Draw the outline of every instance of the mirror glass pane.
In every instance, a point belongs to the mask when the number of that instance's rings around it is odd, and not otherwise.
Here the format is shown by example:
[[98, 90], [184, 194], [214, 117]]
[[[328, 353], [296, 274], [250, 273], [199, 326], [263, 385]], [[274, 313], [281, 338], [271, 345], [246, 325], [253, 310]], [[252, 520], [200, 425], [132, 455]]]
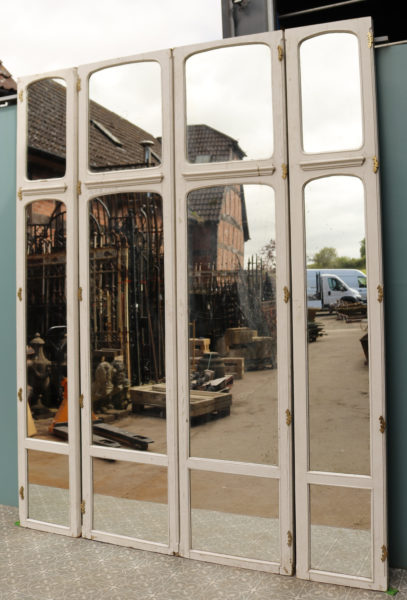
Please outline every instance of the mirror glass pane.
[[94, 443], [108, 447], [123, 447], [166, 453], [166, 408], [164, 294], [164, 250], [162, 200], [159, 195], [152, 193], [122, 193], [94, 198], [89, 204], [90, 325], [93, 427]]
[[370, 418], [367, 309], [366, 296], [366, 264], [365, 245], [364, 190], [362, 182], [356, 177], [341, 176], [318, 179], [307, 184], [305, 188], [305, 211], [306, 233], [308, 319], [308, 357], [310, 470], [370, 475]]
[[38, 80], [27, 87], [28, 135], [27, 160], [27, 176], [29, 180], [59, 178], [65, 176], [66, 162], [66, 82], [61, 78], [49, 79]]
[[280, 553], [279, 509], [279, 480], [201, 471], [191, 471], [191, 510], [192, 548], [222, 554], [271, 561], [279, 561]]
[[103, 69], [92, 74], [89, 80], [89, 169], [94, 172], [154, 167], [161, 163], [162, 126], [161, 69], [159, 63], [150, 61], [115, 66]]
[[[67, 326], [66, 303], [66, 209], [64, 204], [58, 201], [43, 200], [33, 202], [26, 207], [26, 263], [27, 283], [26, 306], [26, 325], [27, 412], [27, 435], [34, 438], [55, 440], [55, 436], [67, 440]], [[56, 421], [60, 425], [60, 429], [55, 428]]]
[[31, 519], [59, 525], [69, 526], [69, 461], [68, 456], [39, 451], [27, 450], [28, 476], [28, 517]]
[[277, 371], [276, 257], [276, 230], [274, 190], [268, 186], [236, 184], [197, 189], [188, 195], [189, 356], [190, 378], [190, 444], [192, 456], [268, 464], [278, 464]]
[[186, 64], [187, 157], [189, 162], [196, 163], [270, 158], [273, 152], [273, 135], [271, 77], [271, 55], [269, 47], [262, 44], [252, 44], [217, 49], [198, 53], [187, 59]]
[[311, 532], [311, 568], [324, 571], [371, 578], [371, 490], [330, 486], [310, 485]]
[[167, 474], [167, 469], [163, 467], [139, 464], [121, 461], [110, 461], [93, 458], [93, 485], [94, 489], [93, 502], [93, 528], [100, 531], [156, 542], [168, 543]]
[[328, 33], [308, 39], [300, 45], [301, 92], [303, 139], [303, 147], [306, 152], [321, 152], [336, 151], [359, 148], [362, 144], [363, 136], [359, 44], [357, 37], [349, 33]]

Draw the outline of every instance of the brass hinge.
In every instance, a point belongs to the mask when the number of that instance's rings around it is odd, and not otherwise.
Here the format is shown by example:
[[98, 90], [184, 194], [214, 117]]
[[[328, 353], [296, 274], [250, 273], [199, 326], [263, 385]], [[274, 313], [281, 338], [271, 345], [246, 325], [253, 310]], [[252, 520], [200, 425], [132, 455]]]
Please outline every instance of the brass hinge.
[[83, 299], [82, 288], [83, 287], [79, 287], [78, 290], [78, 299], [81, 303]]
[[293, 537], [291, 531], [287, 531], [287, 544], [290, 548], [292, 545]]
[[284, 51], [282, 46], [280, 45], [279, 44], [277, 48], [278, 52], [278, 60], [281, 61], [283, 60], [284, 55]]
[[288, 169], [287, 164], [283, 163], [282, 166], [282, 178], [285, 180], [287, 177], [288, 173]]
[[288, 303], [290, 298], [290, 294], [289, 290], [287, 286], [284, 286], [283, 290], [284, 296], [284, 302], [287, 303]]
[[78, 196], [81, 195], [82, 191], [80, 190], [82, 189], [81, 186], [81, 181], [78, 181], [77, 184], [77, 194]]
[[19, 490], [19, 494], [21, 499], [24, 500], [24, 488], [22, 485]]
[[81, 81], [80, 77], [77, 77], [76, 87], [77, 91], [77, 92], [81, 91]]
[[381, 549], [382, 553], [381, 557], [381, 561], [384, 562], [388, 559], [388, 551], [387, 546], [383, 545]]
[[18, 97], [21, 103], [23, 100], [23, 90], [20, 90], [19, 95], [18, 93]]
[[377, 301], [380, 303], [382, 303], [383, 299], [384, 291], [383, 292], [383, 287], [380, 283], [377, 287], [378, 296], [377, 297]]
[[18, 391], [18, 399], [21, 403], [23, 399], [23, 391], [21, 387], [20, 387]]
[[174, 551], [173, 554], [174, 555], [172, 556], [181, 557], [180, 553], [178, 551]]
[[86, 504], [84, 500], [82, 500], [80, 507], [82, 516], [84, 513], [85, 515], [86, 509]]
[[373, 172], [376, 173], [378, 172], [379, 168], [379, 162], [377, 157], [375, 155], [372, 160], [373, 164]]
[[19, 200], [21, 201], [23, 197], [23, 194], [21, 186], [18, 190], [18, 191], [17, 195]]
[[21, 300], [22, 302], [22, 289], [21, 287], [18, 289], [17, 296], [20, 302]]
[[368, 43], [368, 47], [371, 48], [373, 47], [374, 39], [374, 37], [372, 31], [369, 31], [367, 34]]
[[82, 394], [80, 394], [79, 401], [80, 408], [83, 408], [84, 406], [84, 395]]
[[286, 409], [285, 413], [286, 415], [286, 422], [287, 426], [290, 426], [292, 422], [292, 417], [291, 413], [289, 409]]
[[386, 422], [382, 415], [381, 417], [380, 415], [379, 419], [380, 427], [380, 432], [383, 434], [385, 432], [386, 428]]

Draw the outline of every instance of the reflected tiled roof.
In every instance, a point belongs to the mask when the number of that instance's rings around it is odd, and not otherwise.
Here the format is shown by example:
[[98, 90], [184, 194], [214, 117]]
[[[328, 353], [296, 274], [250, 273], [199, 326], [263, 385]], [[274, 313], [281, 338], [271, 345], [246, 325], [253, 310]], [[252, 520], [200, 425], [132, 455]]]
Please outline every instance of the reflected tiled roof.
[[16, 93], [17, 89], [17, 85], [6, 68], [4, 66], [0, 59], [0, 96], [8, 96]]
[[187, 154], [190, 162], [197, 162], [197, 157], [205, 155], [210, 157], [209, 162], [217, 162], [233, 160], [241, 160], [245, 155], [244, 151], [239, 146], [237, 141], [229, 136], [205, 124], [188, 125]]
[[224, 186], [214, 186], [193, 191], [188, 194], [188, 219], [200, 223], [209, 221], [214, 222], [218, 222], [220, 217], [225, 188]]
[[[147, 140], [152, 140], [151, 150], [161, 157], [161, 143], [149, 133], [111, 111], [91, 100], [90, 105], [90, 146], [91, 168], [98, 169], [109, 167], [120, 168], [139, 167], [145, 164], [144, 148], [140, 142]], [[46, 154], [61, 158], [65, 158], [66, 122], [66, 88], [50, 78], [36, 82], [28, 88], [29, 115], [28, 124], [28, 144], [31, 149]]]

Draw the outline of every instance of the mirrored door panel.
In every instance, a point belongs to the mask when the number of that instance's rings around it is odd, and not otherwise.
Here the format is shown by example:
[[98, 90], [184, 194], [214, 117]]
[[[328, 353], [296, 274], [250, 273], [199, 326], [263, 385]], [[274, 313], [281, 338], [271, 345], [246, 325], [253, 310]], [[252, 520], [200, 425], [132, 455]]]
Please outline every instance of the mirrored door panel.
[[109, 438], [113, 447], [167, 454], [166, 425], [165, 321], [164, 260], [164, 239], [162, 199], [159, 194], [147, 192], [100, 195], [88, 203], [89, 237], [89, 298], [91, 397], [94, 444], [109, 447]]
[[276, 275], [277, 265], [275, 195], [273, 187], [247, 184], [200, 188], [189, 193], [187, 200], [188, 222], [189, 339], [190, 397], [190, 456], [274, 465], [278, 465], [278, 395]]
[[308, 374], [308, 400], [310, 449], [309, 470], [370, 475], [370, 407], [369, 384], [368, 323], [367, 299], [362, 295], [357, 287], [359, 280], [368, 281], [370, 275], [366, 272], [365, 229], [365, 194], [363, 184], [359, 178], [346, 176], [335, 176], [315, 180], [308, 183], [304, 190], [305, 231], [307, 264], [306, 276], [307, 286]]

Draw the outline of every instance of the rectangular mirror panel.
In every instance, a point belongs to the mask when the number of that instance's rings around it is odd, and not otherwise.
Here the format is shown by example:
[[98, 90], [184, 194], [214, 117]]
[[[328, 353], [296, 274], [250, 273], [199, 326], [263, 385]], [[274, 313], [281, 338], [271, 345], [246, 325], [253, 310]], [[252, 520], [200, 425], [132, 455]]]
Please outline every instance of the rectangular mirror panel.
[[192, 456], [268, 464], [278, 464], [277, 336], [276, 283], [276, 231], [274, 190], [268, 186], [256, 185], [230, 185], [198, 189], [188, 194], [189, 344], [190, 396], [190, 452]]
[[158, 62], [149, 61], [119, 65], [102, 69], [92, 74], [89, 79], [89, 169], [93, 172], [147, 168], [160, 165], [162, 160], [162, 111], [161, 88], [161, 68]]
[[67, 324], [66, 301], [66, 208], [62, 202], [49, 200], [34, 201], [26, 207], [26, 271], [27, 275], [26, 314], [26, 328], [27, 336], [26, 355], [27, 389], [27, 435], [34, 438], [55, 440], [55, 436], [66, 441], [68, 416], [67, 397]]
[[311, 568], [324, 571], [371, 578], [371, 490], [330, 486], [310, 485], [311, 534]]
[[369, 475], [371, 471], [370, 462], [370, 415], [367, 306], [364, 286], [359, 292], [358, 285], [366, 283], [365, 224], [365, 208], [364, 189], [361, 180], [355, 177], [342, 176], [322, 178], [312, 181], [305, 186], [306, 253], [307, 259], [308, 337], [308, 386], [310, 454], [309, 461], [311, 470]]
[[69, 515], [69, 461], [68, 456], [39, 451], [27, 450], [28, 476], [28, 517], [32, 519], [58, 525], [69, 526], [70, 522]]
[[167, 469], [162, 467], [138, 464], [121, 461], [111, 461], [94, 458], [93, 463], [93, 529], [109, 533], [156, 542], [168, 543], [168, 494]]
[[90, 334], [91, 341], [92, 402], [94, 443], [111, 447], [120, 447], [166, 453], [166, 415], [164, 253], [162, 198], [154, 193], [124, 193], [97, 197], [89, 203]]
[[362, 101], [359, 50], [359, 41], [355, 34], [335, 32], [314, 36], [304, 41], [300, 47], [300, 57], [303, 145], [305, 152], [329, 152], [356, 149], [362, 145], [363, 137]]
[[186, 123], [187, 160], [192, 163], [266, 159], [273, 155], [273, 124], [271, 74], [271, 55], [270, 48], [263, 44], [250, 44], [209, 50], [195, 54], [187, 59], [185, 68], [186, 86]]
[[278, 562], [280, 557], [279, 502], [279, 480], [201, 471], [191, 471], [191, 508], [192, 548], [222, 554]]
[[34, 82], [27, 87], [27, 117], [28, 121], [26, 159], [26, 173], [29, 180], [62, 178], [65, 174], [66, 168], [66, 113], [67, 109], [66, 92], [66, 82], [60, 78], [49, 78]]

